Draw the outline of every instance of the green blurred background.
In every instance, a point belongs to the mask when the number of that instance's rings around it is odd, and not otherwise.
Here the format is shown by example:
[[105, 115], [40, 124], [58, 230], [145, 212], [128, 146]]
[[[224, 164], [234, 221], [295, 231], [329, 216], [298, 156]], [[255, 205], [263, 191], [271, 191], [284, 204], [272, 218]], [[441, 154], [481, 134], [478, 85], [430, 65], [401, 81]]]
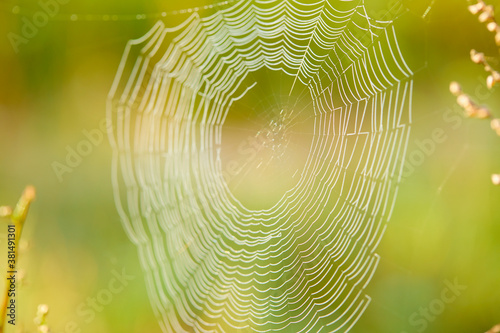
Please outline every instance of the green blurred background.
[[[37, 187], [37, 198], [31, 209], [23, 238], [27, 243], [19, 264], [26, 274], [19, 288], [18, 324], [14, 332], [23, 325], [27, 332], [35, 332], [33, 321], [38, 304], [45, 303], [50, 307], [49, 324], [53, 332], [153, 332], [160, 332], [150, 306], [135, 249], [125, 236], [115, 209], [111, 185], [111, 149], [106, 139], [92, 147], [92, 152], [60, 180], [53, 169], [53, 162], [65, 163], [68, 146], [74, 149], [85, 137], [85, 131], [96, 129], [105, 117], [105, 101], [126, 43], [130, 39], [142, 36], [156, 21], [155, 15], [136, 16], [210, 4], [210, 1], [122, 1], [70, 0], [60, 6], [58, 14], [15, 52], [7, 36], [11, 32], [21, 35], [24, 17], [31, 17], [41, 9], [37, 1], [7, 1], [0, 2], [0, 128], [0, 204], [14, 204], [27, 183]], [[487, 92], [484, 82], [486, 75], [483, 69], [469, 61], [469, 50], [474, 48], [492, 56], [491, 64], [500, 69], [498, 53], [492, 34], [467, 11], [467, 2], [461, 0], [403, 1], [405, 12], [395, 13], [401, 46], [412, 68], [416, 70], [412, 134], [407, 153], [424, 156], [404, 179], [390, 225], [379, 249], [382, 263], [367, 290], [373, 301], [353, 332], [483, 332], [500, 322], [500, 188], [491, 185], [490, 174], [500, 172], [500, 138], [489, 129], [489, 122], [463, 118], [448, 90], [449, 81], [456, 80], [479, 102], [490, 106], [493, 113], [500, 117], [500, 91]], [[114, 272], [124, 270], [135, 278], [90, 320], [79, 314], [82, 304], [106, 290]], [[458, 297], [424, 325], [412, 325], [410, 319], [441, 296], [448, 280], [467, 286]], [[432, 138], [432, 133], [440, 128], [445, 135], [430, 153], [419, 154], [419, 144]], [[394, 1], [365, 0], [369, 14], [375, 15], [393, 6]], [[186, 19], [188, 15], [180, 14], [164, 18], [168, 25], [174, 25]], [[6, 227], [0, 233], [1, 244], [5, 244]]]

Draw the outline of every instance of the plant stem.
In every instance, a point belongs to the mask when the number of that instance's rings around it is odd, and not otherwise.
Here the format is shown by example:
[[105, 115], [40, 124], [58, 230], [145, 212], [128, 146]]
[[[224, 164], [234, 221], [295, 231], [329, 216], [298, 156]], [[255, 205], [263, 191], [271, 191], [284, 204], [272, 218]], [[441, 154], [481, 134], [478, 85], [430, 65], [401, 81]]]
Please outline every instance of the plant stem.
[[[9, 216], [15, 227], [15, 241], [16, 243], [14, 247], [14, 266], [7, 270], [15, 271], [15, 266], [18, 260], [18, 243], [20, 239], [29, 207], [35, 196], [35, 189], [31, 186], [27, 186], [24, 191], [14, 210], [13, 211], [6, 207], [0, 210], [5, 214], [1, 215]], [[7, 307], [10, 299], [9, 294], [10, 283], [6, 279], [3, 297], [0, 309], [0, 333], [4, 332]], [[10, 277], [10, 273], [6, 273], [6, 278]]]

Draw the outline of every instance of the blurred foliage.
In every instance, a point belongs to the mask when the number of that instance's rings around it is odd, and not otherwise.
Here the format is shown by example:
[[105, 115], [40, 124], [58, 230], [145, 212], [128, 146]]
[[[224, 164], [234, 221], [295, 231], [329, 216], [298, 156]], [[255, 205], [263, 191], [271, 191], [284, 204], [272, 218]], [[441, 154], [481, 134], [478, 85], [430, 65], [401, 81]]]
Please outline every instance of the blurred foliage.
[[[20, 33], [24, 18], [40, 11], [38, 1], [7, 0], [0, 3], [0, 57], [0, 203], [13, 203], [26, 183], [36, 185], [38, 196], [27, 222], [24, 236], [30, 243], [29, 249], [21, 254], [20, 265], [27, 274], [20, 289], [18, 319], [31, 332], [38, 304], [45, 303], [50, 306], [49, 324], [54, 332], [70, 332], [75, 326], [83, 332], [160, 332], [150, 306], [135, 249], [124, 234], [114, 204], [110, 180], [111, 150], [105, 138], [60, 182], [52, 167], [54, 161], [64, 162], [68, 147], [74, 147], [85, 137], [83, 130], [99, 129], [99, 123], [105, 116], [105, 101], [126, 42], [143, 35], [157, 19], [71, 20], [71, 15], [132, 15], [159, 12], [208, 4], [210, 1], [123, 1], [71, 0], [16, 53], [7, 37], [9, 32]], [[491, 63], [499, 69], [498, 52], [492, 36], [467, 10], [467, 2], [454, 0], [436, 1], [423, 19], [431, 0], [409, 0], [402, 3], [409, 10], [397, 14], [397, 26], [402, 48], [412, 67], [416, 69], [412, 135], [407, 152], [420, 149], [417, 143], [429, 139], [436, 128], [442, 129], [446, 137], [402, 183], [392, 220], [379, 249], [381, 264], [367, 292], [373, 297], [370, 307], [353, 332], [416, 332], [418, 328], [409, 322], [412, 315], [440, 296], [446, 281], [457, 280], [468, 288], [438, 316], [428, 322], [425, 332], [484, 332], [500, 320], [500, 204], [500, 188], [491, 185], [490, 174], [500, 171], [500, 140], [485, 122], [461, 118], [448, 91], [449, 82], [456, 79], [481, 104], [487, 103], [495, 115], [500, 116], [500, 91], [486, 91], [483, 69], [469, 61], [469, 50], [474, 48], [496, 57]], [[124, 269], [135, 278], [88, 322], [77, 310], [107, 287], [115, 272]], [[367, 1], [368, 13], [375, 14], [388, 7], [388, 1]], [[171, 26], [185, 19], [187, 15], [176, 15], [164, 19]], [[6, 227], [0, 233], [0, 248], [4, 251]], [[458, 116], [452, 123], [450, 115]]]

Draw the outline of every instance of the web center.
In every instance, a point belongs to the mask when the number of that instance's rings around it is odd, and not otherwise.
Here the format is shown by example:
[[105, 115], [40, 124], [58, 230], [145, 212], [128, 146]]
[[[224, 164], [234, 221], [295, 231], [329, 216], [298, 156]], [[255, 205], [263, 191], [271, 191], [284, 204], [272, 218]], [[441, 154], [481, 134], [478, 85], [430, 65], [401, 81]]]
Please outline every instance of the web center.
[[291, 78], [283, 74], [275, 72], [266, 72], [264, 79], [255, 74], [247, 78], [248, 84], [241, 87], [254, 86], [245, 96], [232, 104], [223, 126], [221, 154], [223, 177], [234, 196], [247, 208], [257, 210], [266, 209], [275, 205], [284, 195], [287, 191], [293, 189], [298, 183], [306, 163], [312, 140], [314, 116], [313, 107], [308, 90], [303, 89], [296, 96], [288, 96]]

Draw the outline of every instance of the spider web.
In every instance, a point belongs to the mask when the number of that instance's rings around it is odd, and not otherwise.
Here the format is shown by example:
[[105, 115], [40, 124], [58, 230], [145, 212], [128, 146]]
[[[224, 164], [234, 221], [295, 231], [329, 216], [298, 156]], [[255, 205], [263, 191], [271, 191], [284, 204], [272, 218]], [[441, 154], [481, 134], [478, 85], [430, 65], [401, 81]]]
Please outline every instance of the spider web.
[[[411, 123], [412, 72], [403, 59], [392, 22], [369, 19], [362, 1], [245, 1], [219, 6], [204, 18], [196, 10], [179, 26], [169, 28], [161, 20], [143, 37], [128, 43], [108, 99], [108, 119], [113, 126], [110, 138], [114, 153], [112, 174], [117, 208], [128, 236], [137, 247], [152, 305], [164, 332], [345, 332], [350, 330], [368, 306], [370, 299], [364, 290], [375, 272], [379, 259], [376, 250], [390, 218], [397, 194]], [[224, 152], [227, 146], [228, 119], [241, 113], [235, 105], [264, 102], [266, 111], [247, 117], [248, 123], [263, 118], [266, 125], [255, 136], [264, 136], [256, 146], [271, 152], [240, 164], [252, 172], [270, 155], [270, 165], [279, 160], [277, 170], [286, 170], [288, 154], [298, 154], [294, 139], [297, 135], [307, 151], [300, 170], [293, 172], [294, 180], [272, 207], [252, 208], [236, 193], [237, 186], [230, 183], [241, 173], [225, 175]], [[268, 91], [265, 80], [266, 75], [280, 78], [276, 90]]]

